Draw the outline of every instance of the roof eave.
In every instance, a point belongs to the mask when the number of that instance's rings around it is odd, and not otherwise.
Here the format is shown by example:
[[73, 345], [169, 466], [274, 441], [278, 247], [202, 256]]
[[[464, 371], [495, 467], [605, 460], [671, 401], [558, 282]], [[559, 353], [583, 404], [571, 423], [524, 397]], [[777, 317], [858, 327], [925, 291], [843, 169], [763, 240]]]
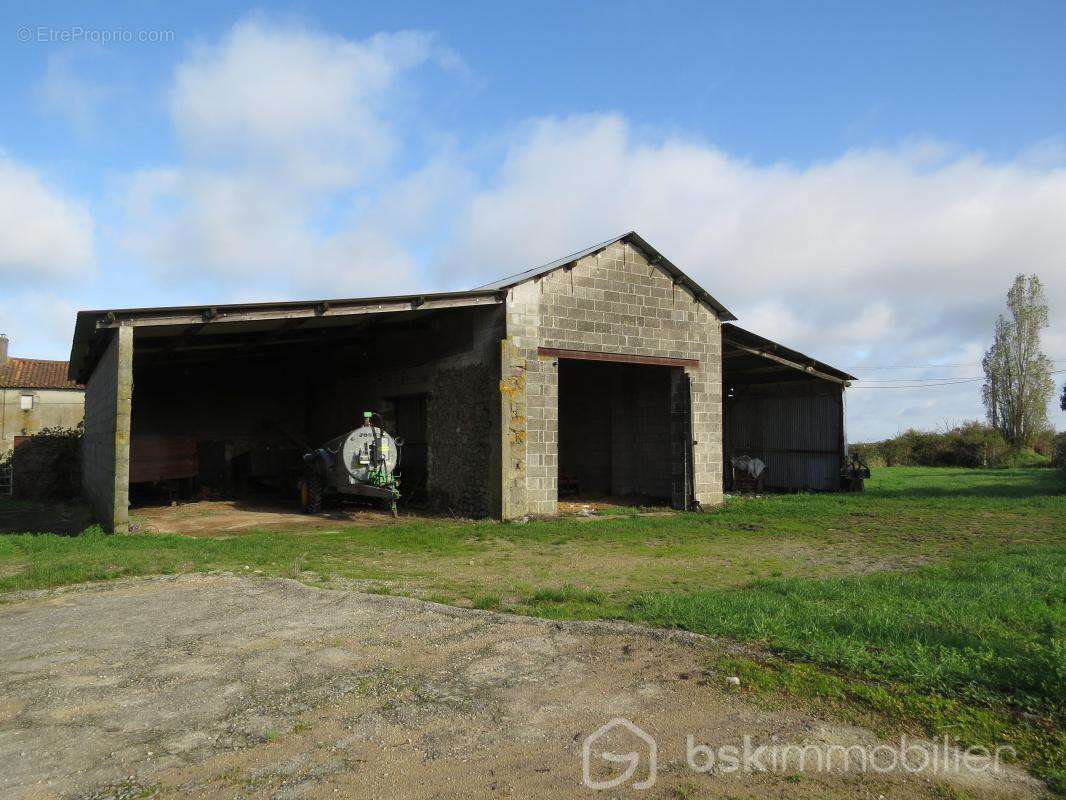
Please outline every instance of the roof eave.
[[[773, 357], [780, 357], [793, 363], [797, 369], [803, 371], [823, 373], [830, 378], [845, 385], [858, 379], [848, 373], [793, 349], [736, 325], [723, 326], [722, 336], [724, 340], [738, 346], [745, 346], [758, 350], [765, 350], [772, 353]], [[749, 336], [751, 341], [745, 342], [739, 340]], [[731, 340], [731, 335], [737, 337]]]
[[252, 317], [264, 319], [284, 319], [294, 315], [313, 316], [342, 316], [370, 311], [399, 311], [468, 305], [502, 303], [503, 292], [496, 290], [472, 290], [456, 292], [420, 293], [391, 296], [226, 304], [114, 309], [83, 310], [78, 312], [68, 369], [68, 378], [85, 384], [95, 365], [89, 362], [90, 345], [99, 330], [127, 325], [138, 326], [209, 321], [213, 324], [231, 321], [245, 321]]

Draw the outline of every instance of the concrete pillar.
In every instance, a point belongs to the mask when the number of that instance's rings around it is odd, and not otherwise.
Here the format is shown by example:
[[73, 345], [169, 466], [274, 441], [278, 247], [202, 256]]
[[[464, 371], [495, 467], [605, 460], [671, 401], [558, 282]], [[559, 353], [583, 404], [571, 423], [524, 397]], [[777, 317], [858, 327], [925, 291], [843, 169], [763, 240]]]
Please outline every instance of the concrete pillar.
[[520, 518], [527, 513], [526, 457], [527, 435], [526, 373], [526, 360], [510, 338], [501, 341], [501, 369], [500, 392], [501, 407], [502, 495], [501, 518], [505, 520]]
[[133, 329], [127, 325], [112, 330], [110, 341], [88, 381], [85, 398], [85, 425], [82, 453], [82, 488], [96, 521], [108, 532], [128, 532], [128, 508], [130, 423], [132, 402], [132, 383]]

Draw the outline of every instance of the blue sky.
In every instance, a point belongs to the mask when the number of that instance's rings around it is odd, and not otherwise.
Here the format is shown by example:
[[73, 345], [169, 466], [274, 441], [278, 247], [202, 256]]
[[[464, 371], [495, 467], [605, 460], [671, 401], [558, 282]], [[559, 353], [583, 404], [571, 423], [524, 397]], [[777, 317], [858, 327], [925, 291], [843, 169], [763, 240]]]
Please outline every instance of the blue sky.
[[[229, 4], [217, 3], [3, 4], [0, 24], [0, 171], [0, 322], [16, 354], [65, 358], [75, 309], [451, 288], [473, 285], [635, 228], [715, 294], [749, 326], [874, 381], [973, 376], [1014, 273], [1036, 271], [1046, 283], [1054, 320], [1044, 349], [1066, 362], [1066, 55], [1061, 45], [1066, 9], [1062, 4], [700, 3]], [[849, 417], [852, 438], [886, 435], [910, 424], [932, 426], [981, 415], [978, 382], [950, 386], [851, 391]]]

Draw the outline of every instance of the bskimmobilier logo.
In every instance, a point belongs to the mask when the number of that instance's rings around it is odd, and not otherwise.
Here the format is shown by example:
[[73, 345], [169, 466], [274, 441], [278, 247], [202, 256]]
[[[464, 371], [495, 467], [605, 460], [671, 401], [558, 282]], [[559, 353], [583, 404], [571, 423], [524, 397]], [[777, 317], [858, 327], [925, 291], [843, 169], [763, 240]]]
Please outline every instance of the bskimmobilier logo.
[[[647, 762], [647, 777], [632, 784], [632, 788], [640, 790], [652, 787], [657, 780], [657, 745], [654, 738], [628, 719], [618, 717], [611, 720], [585, 738], [582, 748], [582, 773], [584, 785], [591, 790], [603, 790], [617, 787], [630, 781], [636, 774], [643, 759]], [[593, 778], [593, 762], [596, 757], [606, 765], [625, 765], [621, 772], [610, 777]], [[621, 753], [610, 752], [602, 748], [606, 746], [614, 747], [627, 740], [636, 748], [629, 752]]]
[[[738, 743], [704, 744], [688, 733], [683, 744], [675, 740], [676, 751], [668, 745], [667, 754], [679, 757], [670, 763], [684, 764], [695, 774], [706, 775], [747, 774], [773, 772], [784, 774], [813, 773], [919, 774], [928, 777], [946, 777], [987, 773], [1002, 773], [1004, 763], [1014, 760], [1017, 754], [1011, 746], [1001, 746], [992, 750], [977, 745], [960, 750], [945, 736], [941, 741], [918, 739], [902, 736], [898, 742], [878, 742], [830, 743], [814, 741], [791, 742], [745, 734]], [[654, 786], [658, 776], [658, 744], [652, 736], [628, 719], [617, 716], [585, 738], [582, 747], [582, 776], [585, 787], [592, 790], [606, 790], [629, 784], [630, 788], [641, 790]]]

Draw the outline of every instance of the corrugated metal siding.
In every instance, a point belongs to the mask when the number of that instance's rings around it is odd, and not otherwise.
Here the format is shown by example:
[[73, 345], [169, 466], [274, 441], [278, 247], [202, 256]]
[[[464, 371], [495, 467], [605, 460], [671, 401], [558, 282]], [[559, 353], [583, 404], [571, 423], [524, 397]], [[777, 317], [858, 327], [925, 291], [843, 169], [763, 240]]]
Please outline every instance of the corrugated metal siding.
[[837, 395], [740, 398], [731, 402], [727, 417], [728, 430], [727, 437], [731, 456], [745, 455], [759, 458], [769, 466], [767, 487], [794, 490], [838, 490], [841, 461], [841, 398]]

